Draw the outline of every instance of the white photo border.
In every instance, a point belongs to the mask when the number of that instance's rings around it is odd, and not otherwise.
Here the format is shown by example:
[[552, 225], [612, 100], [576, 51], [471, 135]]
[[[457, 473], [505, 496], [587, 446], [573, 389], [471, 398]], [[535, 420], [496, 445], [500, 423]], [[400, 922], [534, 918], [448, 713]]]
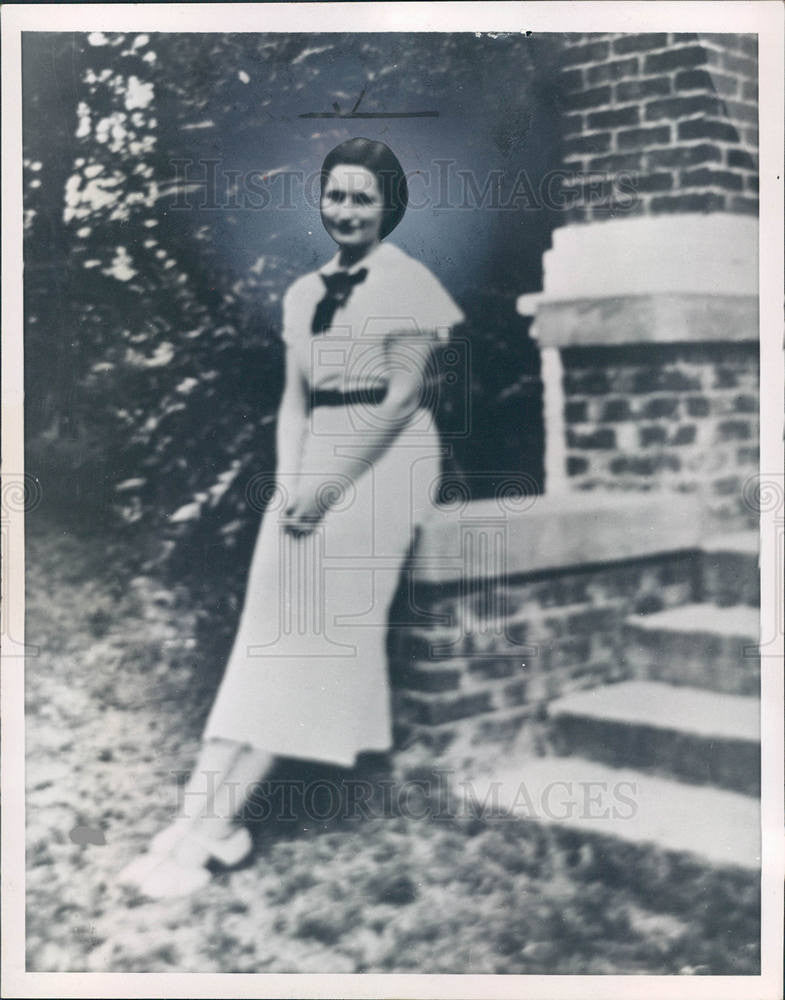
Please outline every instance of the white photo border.
[[[702, 31], [758, 34], [760, 90], [760, 237], [761, 481], [783, 481], [783, 132], [783, 6], [763, 0], [689, 2], [577, 2], [152, 4], [4, 4], [2, 8], [2, 282], [2, 458], [3, 492], [22, 482], [23, 469], [22, 196], [21, 39], [22, 31], [257, 32], [342, 31], [352, 32], [501, 31]], [[2, 829], [2, 976], [4, 997], [318, 997], [477, 998], [500, 997], [560, 998], [705, 998], [709, 1000], [777, 1000], [782, 997], [783, 885], [785, 854], [783, 839], [783, 657], [762, 658], [763, 793], [762, 798], [763, 890], [761, 976], [582, 976], [396, 975], [26, 973], [25, 969], [24, 714], [22, 657], [13, 656], [9, 637], [24, 641], [24, 513], [19, 509], [3, 525], [3, 562], [2, 781], [4, 811]], [[762, 635], [782, 637], [783, 511], [774, 509], [761, 514]]]

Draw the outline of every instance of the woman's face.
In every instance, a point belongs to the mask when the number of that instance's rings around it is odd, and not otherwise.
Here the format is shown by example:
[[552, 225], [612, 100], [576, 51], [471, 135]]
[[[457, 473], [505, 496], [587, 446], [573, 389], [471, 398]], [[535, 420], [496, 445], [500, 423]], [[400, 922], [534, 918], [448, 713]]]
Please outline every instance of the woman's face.
[[321, 200], [321, 211], [323, 223], [329, 235], [342, 247], [349, 249], [365, 247], [378, 242], [384, 214], [384, 201], [375, 175], [365, 167], [338, 163], [331, 171], [324, 188]]

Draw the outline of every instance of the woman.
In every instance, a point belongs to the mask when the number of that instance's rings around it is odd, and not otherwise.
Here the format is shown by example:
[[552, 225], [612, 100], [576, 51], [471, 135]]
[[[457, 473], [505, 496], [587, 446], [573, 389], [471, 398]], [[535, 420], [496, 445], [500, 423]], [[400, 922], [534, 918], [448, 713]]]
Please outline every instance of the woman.
[[283, 338], [287, 348], [285, 386], [278, 418], [276, 476], [261, 489], [270, 497], [252, 558], [244, 606], [228, 665], [205, 729], [202, 751], [186, 790], [184, 815], [154, 839], [147, 854], [125, 869], [125, 880], [157, 898], [190, 892], [209, 881], [208, 860], [236, 864], [251, 850], [249, 831], [234, 822], [248, 790], [268, 773], [277, 755], [351, 765], [362, 750], [386, 751], [392, 743], [385, 643], [388, 612], [416, 523], [429, 508], [439, 475], [440, 446], [428, 404], [433, 344], [462, 319], [461, 311], [427, 268], [384, 240], [402, 219], [408, 199], [405, 175], [395, 155], [383, 143], [356, 137], [339, 145], [325, 158], [321, 180], [322, 223], [340, 249], [324, 267], [295, 281], [283, 299]]

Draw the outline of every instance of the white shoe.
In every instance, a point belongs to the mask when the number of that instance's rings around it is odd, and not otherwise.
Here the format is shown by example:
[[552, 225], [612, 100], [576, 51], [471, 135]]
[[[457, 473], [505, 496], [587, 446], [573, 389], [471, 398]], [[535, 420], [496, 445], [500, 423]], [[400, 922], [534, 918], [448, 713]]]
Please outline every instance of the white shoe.
[[[198, 870], [204, 872], [205, 878], [201, 876], [192, 879], [194, 890], [209, 881], [209, 873], [205, 867], [212, 858], [226, 867], [232, 867], [240, 863], [250, 854], [253, 844], [250, 834], [245, 827], [238, 827], [225, 838], [208, 838], [194, 828], [192, 820], [181, 818], [163, 830], [153, 838], [146, 853], [133, 860], [118, 875], [120, 883], [137, 889], [145, 887], [144, 892], [149, 895], [150, 879], [166, 863], [175, 866], [180, 872]], [[170, 873], [165, 881], [168, 886], [177, 881], [178, 871]], [[179, 881], [191, 883], [182, 874]]]
[[185, 858], [189, 859], [203, 855], [205, 864], [210, 860], [214, 860], [226, 867], [233, 867], [245, 859], [251, 852], [253, 843], [250, 833], [245, 826], [237, 826], [225, 837], [211, 837], [196, 829], [191, 829], [186, 835], [176, 842], [171, 855], [181, 861]]
[[194, 818], [180, 817], [156, 834], [152, 839], [147, 849], [149, 853], [160, 855], [169, 853], [181, 840], [190, 835], [195, 823]]
[[194, 820], [187, 817], [180, 817], [153, 837], [144, 853], [140, 855], [123, 868], [119, 874], [118, 879], [121, 884], [136, 888], [144, 881], [151, 870], [167, 855], [190, 833]]
[[157, 863], [148, 872], [138, 885], [138, 890], [145, 896], [153, 900], [172, 899], [187, 896], [206, 886], [211, 881], [211, 874], [206, 867], [198, 865], [194, 866], [185, 866], [178, 863], [173, 857], [164, 855], [157, 858]]
[[249, 856], [253, 847], [253, 840], [246, 826], [238, 826], [231, 834], [222, 838], [211, 838], [205, 842], [209, 849], [211, 858], [217, 861], [226, 867], [233, 867], [239, 864]]

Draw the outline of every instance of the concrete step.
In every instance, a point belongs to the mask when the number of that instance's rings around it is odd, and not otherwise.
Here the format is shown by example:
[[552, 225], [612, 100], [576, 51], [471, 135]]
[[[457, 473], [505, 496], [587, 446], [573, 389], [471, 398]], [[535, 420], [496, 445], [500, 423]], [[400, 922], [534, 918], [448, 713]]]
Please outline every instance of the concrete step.
[[696, 783], [757, 795], [760, 788], [760, 701], [755, 698], [647, 681], [629, 681], [576, 692], [554, 701], [547, 707], [552, 726], [553, 745], [558, 752], [576, 754], [617, 766], [630, 766]]
[[646, 615], [628, 617], [623, 629], [625, 661], [637, 679], [663, 680], [671, 684], [692, 686], [729, 694], [758, 695], [760, 682], [759, 631], [759, 612], [756, 608], [744, 605], [722, 608], [709, 604], [691, 604]]
[[624, 861], [625, 879], [650, 876], [661, 892], [671, 872], [677, 882], [691, 872], [710, 870], [743, 876], [741, 881], [752, 892], [760, 870], [760, 807], [756, 798], [719, 788], [691, 785], [628, 767], [620, 768], [579, 757], [517, 758], [513, 755], [490, 773], [459, 784], [463, 807], [483, 816], [506, 815], [543, 823], [571, 835], [573, 842], [597, 844], [608, 868], [619, 869], [619, 860]]
[[736, 605], [760, 606], [760, 573], [758, 563], [760, 541], [758, 531], [743, 531], [714, 537], [707, 540], [701, 545], [701, 595], [703, 601], [725, 607]]

